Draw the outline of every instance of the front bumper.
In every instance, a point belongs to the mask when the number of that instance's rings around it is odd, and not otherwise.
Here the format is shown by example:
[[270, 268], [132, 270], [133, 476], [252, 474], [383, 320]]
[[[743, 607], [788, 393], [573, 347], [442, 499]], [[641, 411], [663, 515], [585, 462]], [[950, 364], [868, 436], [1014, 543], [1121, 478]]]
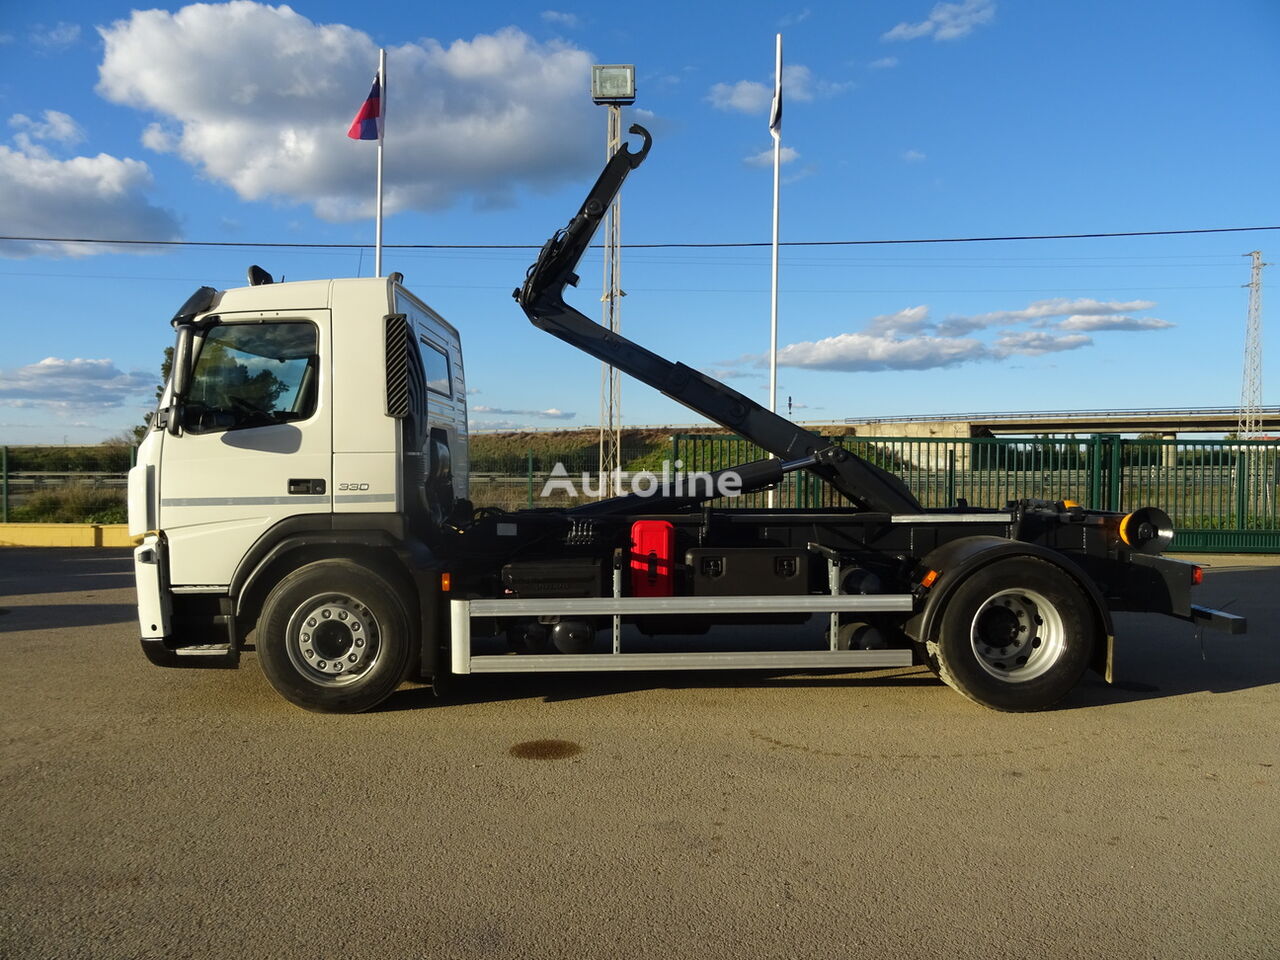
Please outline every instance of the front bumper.
[[144, 641], [150, 639], [163, 639], [171, 634], [172, 607], [166, 580], [165, 544], [158, 534], [145, 535], [142, 542], [134, 551], [134, 571], [138, 602], [138, 611], [140, 634]]

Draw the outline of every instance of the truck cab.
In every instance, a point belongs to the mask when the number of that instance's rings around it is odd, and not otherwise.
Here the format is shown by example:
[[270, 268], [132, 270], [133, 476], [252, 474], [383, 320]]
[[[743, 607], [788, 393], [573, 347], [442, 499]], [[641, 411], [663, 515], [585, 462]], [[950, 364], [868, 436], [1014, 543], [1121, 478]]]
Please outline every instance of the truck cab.
[[262, 563], [297, 563], [322, 556], [340, 541], [344, 557], [363, 542], [368, 556], [387, 551], [429, 553], [434, 529], [468, 490], [468, 441], [465, 374], [459, 332], [404, 287], [400, 277], [273, 283], [254, 267], [250, 286], [222, 291], [201, 287], [173, 319], [178, 335], [174, 367], [182, 373], [170, 377], [129, 478], [129, 533], [143, 539], [135, 554], [143, 645], [155, 662], [204, 657], [209, 662], [235, 660], [241, 638], [235, 624], [262, 602], [252, 582], [267, 575]]

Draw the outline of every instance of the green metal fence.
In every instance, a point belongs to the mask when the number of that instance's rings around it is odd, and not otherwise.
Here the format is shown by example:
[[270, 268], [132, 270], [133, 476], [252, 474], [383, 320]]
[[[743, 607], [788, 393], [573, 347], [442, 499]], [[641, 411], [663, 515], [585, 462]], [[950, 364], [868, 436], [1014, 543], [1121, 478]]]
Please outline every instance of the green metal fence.
[[[1089, 508], [1123, 511], [1154, 505], [1170, 512], [1177, 530], [1173, 550], [1280, 553], [1280, 441], [1125, 439], [1114, 434], [1073, 438], [831, 438], [903, 479], [926, 507], [947, 507], [963, 500], [974, 506], [998, 508], [1019, 497], [1074, 500]], [[45, 510], [81, 511], [123, 510], [124, 474], [136, 454], [129, 447], [104, 445], [91, 448], [0, 447], [0, 520], [21, 519], [37, 500], [60, 490], [65, 504], [51, 503]], [[478, 457], [472, 459], [472, 496], [477, 504], [511, 508], [568, 504], [568, 497], [542, 497], [546, 482], [560, 470], [580, 487], [581, 476], [599, 471], [596, 445], [566, 442], [565, 448]], [[623, 470], [661, 473], [665, 459], [670, 469], [687, 473], [722, 469], [766, 456], [757, 446], [730, 435], [675, 434], [668, 449], [623, 443]], [[778, 506], [810, 508], [841, 505], [841, 497], [815, 476], [802, 472], [789, 475], [775, 494]], [[762, 507], [767, 495], [758, 493], [717, 502], [725, 507]]]
[[[1155, 505], [1171, 513], [1177, 532], [1172, 549], [1188, 551], [1247, 552], [1280, 552], [1280, 509], [1276, 506], [1280, 473], [1280, 441], [1126, 439], [1112, 434], [1075, 438], [830, 438], [903, 479], [926, 507], [945, 507], [963, 500], [972, 506], [999, 507], [1019, 497], [1073, 500], [1088, 508], [1121, 511]], [[680, 434], [672, 438], [672, 462], [680, 461], [684, 471], [714, 470], [766, 456], [761, 449], [733, 436]], [[787, 507], [837, 506], [840, 496], [810, 473], [791, 474], [775, 493], [775, 504]], [[765, 493], [718, 501], [725, 507], [759, 507], [765, 505]]]
[[[592, 488], [599, 489], [599, 446], [593, 441], [577, 440], [558, 449], [544, 445], [526, 450], [501, 453], [477, 453], [473, 446], [470, 462], [470, 495], [477, 506], [495, 506], [505, 508], [567, 506], [575, 502], [558, 488], [544, 496], [548, 481], [559, 478], [571, 480], [576, 490], [583, 487], [583, 474], [589, 475]], [[623, 471], [661, 470], [661, 459], [649, 444], [624, 439], [619, 450]]]

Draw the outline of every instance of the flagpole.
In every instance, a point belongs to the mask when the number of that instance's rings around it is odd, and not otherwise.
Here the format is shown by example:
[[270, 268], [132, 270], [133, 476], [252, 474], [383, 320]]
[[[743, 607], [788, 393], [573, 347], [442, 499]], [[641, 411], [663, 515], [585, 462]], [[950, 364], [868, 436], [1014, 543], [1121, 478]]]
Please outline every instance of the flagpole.
[[[777, 413], [777, 355], [778, 319], [779, 234], [781, 107], [782, 34], [776, 34], [775, 97], [772, 111], [770, 131], [774, 139], [772, 245], [771, 268], [772, 277], [771, 288], [771, 301], [769, 401], [771, 411]], [[774, 507], [775, 491], [771, 488], [766, 496], [769, 509]]]
[[[770, 409], [775, 413], [777, 409], [776, 400], [777, 386], [776, 380], [779, 250], [780, 151], [781, 132], [779, 123], [778, 129], [771, 129], [774, 138], [772, 248], [771, 268], [772, 272], [771, 303], [770, 393]], [[776, 34], [775, 90], [780, 92], [782, 63], [782, 34]]]
[[382, 262], [383, 194], [383, 156], [387, 103], [386, 64], [386, 52], [384, 48], [379, 49], [379, 107], [376, 190], [375, 265], [375, 276], [383, 277]]

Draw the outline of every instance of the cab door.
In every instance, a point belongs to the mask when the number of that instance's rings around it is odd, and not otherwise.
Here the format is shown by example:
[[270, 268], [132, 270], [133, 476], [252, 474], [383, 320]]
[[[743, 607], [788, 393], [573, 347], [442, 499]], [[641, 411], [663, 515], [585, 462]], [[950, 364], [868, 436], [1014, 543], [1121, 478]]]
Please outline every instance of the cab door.
[[319, 310], [298, 314], [231, 314], [207, 329], [197, 345], [189, 398], [180, 414], [181, 432], [164, 436], [159, 482], [159, 525], [166, 535], [170, 583], [174, 586], [226, 586], [247, 550], [271, 526], [289, 517], [332, 512], [332, 423], [328, 369], [329, 311]]

